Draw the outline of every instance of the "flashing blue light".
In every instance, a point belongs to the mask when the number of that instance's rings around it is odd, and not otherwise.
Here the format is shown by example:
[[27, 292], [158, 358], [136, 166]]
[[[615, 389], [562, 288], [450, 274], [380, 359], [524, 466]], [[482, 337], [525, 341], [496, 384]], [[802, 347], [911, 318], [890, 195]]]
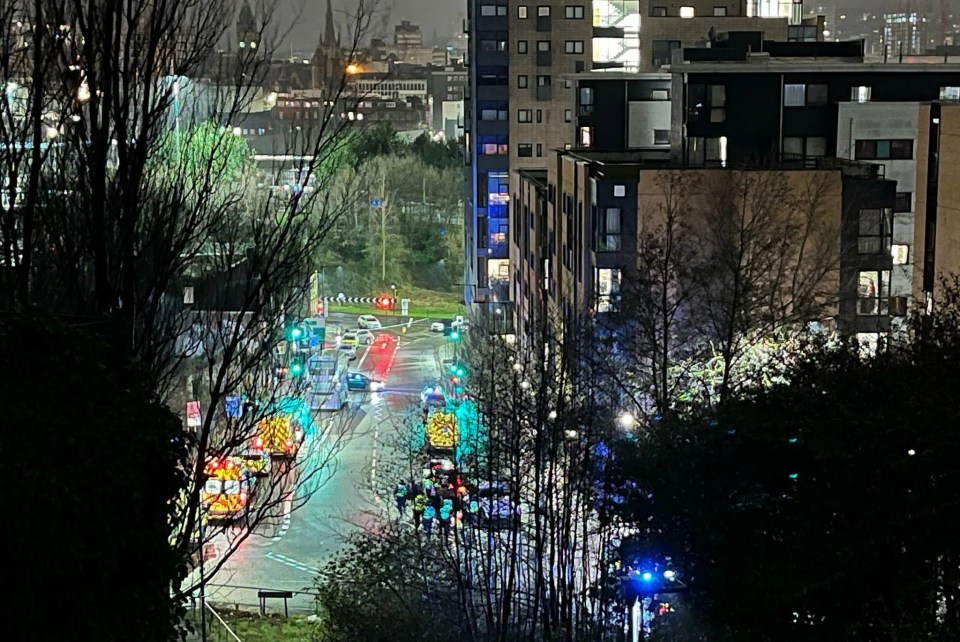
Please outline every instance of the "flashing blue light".
[[798, 479], [798, 474], [796, 473], [792, 473], [788, 475], [791, 480], [795, 480]]
[[641, 579], [645, 582], [651, 582], [653, 579], [653, 573], [649, 572], [650, 571], [646, 571], [641, 574]]
[[793, 437], [788, 440], [788, 443], [793, 444], [797, 443], [798, 442], [798, 438], [797, 437]]

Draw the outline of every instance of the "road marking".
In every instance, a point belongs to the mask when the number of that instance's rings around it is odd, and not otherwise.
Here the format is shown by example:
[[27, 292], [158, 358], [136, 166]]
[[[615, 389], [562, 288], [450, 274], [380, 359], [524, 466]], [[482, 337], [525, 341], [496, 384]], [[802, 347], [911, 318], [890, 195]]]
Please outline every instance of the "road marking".
[[319, 568], [311, 566], [284, 555], [268, 551], [264, 556], [264, 557], [281, 563], [301, 571], [313, 574], [319, 572]]

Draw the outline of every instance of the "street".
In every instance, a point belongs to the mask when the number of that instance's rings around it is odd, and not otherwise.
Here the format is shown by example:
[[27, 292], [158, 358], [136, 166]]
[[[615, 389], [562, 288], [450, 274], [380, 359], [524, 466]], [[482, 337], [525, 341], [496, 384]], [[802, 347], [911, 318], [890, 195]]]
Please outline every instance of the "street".
[[[391, 481], [382, 479], [381, 462], [391, 456], [383, 454], [395, 421], [399, 422], [419, 400], [419, 394], [424, 385], [438, 380], [437, 349], [447, 341], [441, 334], [429, 332], [429, 321], [416, 320], [403, 332], [403, 326], [393, 326], [391, 316], [381, 315], [384, 330], [373, 331], [378, 339], [373, 345], [358, 349], [358, 358], [350, 364], [350, 371], [359, 371], [386, 384], [383, 392], [351, 392], [349, 405], [338, 412], [322, 413], [317, 418], [318, 434], [307, 434], [306, 440], [324, 440], [325, 444], [305, 443], [305, 452], [314, 452], [326, 446], [338, 449], [317, 480], [306, 486], [312, 491], [308, 497], [295, 497], [285, 504], [283, 517], [262, 525], [246, 539], [207, 586], [207, 599], [215, 604], [250, 606], [258, 605], [257, 590], [295, 591], [289, 603], [290, 610], [301, 612], [312, 610], [312, 596], [296, 591], [311, 590], [316, 571], [341, 546], [344, 537], [354, 529], [369, 527], [391, 506], [382, 502], [373, 489], [389, 487]], [[335, 336], [336, 323], [340, 323], [343, 330], [356, 328], [356, 315], [331, 314], [327, 321], [329, 338]], [[283, 609], [282, 599], [267, 603], [268, 610]], [[226, 541], [218, 543], [220, 551], [226, 548]]]

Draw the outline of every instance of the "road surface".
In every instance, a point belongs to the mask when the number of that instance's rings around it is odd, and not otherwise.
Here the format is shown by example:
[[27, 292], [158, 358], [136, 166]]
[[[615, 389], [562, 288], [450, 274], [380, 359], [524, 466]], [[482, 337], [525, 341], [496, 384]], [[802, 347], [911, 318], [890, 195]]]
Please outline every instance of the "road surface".
[[[308, 434], [307, 440], [318, 440], [337, 451], [331, 457], [336, 466], [327, 466], [307, 496], [295, 497], [285, 508], [283, 517], [261, 526], [242, 543], [207, 587], [207, 599], [215, 604], [251, 607], [258, 605], [257, 590], [294, 591], [312, 590], [317, 568], [342, 546], [344, 536], [356, 528], [372, 528], [389, 508], [379, 497], [388, 494], [396, 480], [385, 478], [397, 469], [396, 456], [391, 451], [398, 425], [402, 425], [419, 401], [420, 390], [440, 377], [436, 352], [448, 339], [429, 331], [429, 321], [416, 321], [404, 331], [403, 327], [390, 327], [390, 316], [381, 316], [386, 329], [376, 332], [379, 340], [372, 346], [358, 349], [358, 359], [349, 366], [385, 383], [383, 393], [352, 393], [349, 406], [338, 413], [322, 413], [320, 421], [320, 435]], [[327, 338], [335, 336], [336, 322], [344, 329], [356, 328], [356, 315], [331, 314], [328, 320]], [[291, 611], [302, 613], [313, 610], [312, 597], [305, 593], [296, 593], [288, 605]], [[269, 600], [266, 607], [273, 611], [283, 610], [283, 600]], [[316, 441], [304, 450], [313, 451], [318, 447]], [[218, 548], [227, 548], [222, 540]]]

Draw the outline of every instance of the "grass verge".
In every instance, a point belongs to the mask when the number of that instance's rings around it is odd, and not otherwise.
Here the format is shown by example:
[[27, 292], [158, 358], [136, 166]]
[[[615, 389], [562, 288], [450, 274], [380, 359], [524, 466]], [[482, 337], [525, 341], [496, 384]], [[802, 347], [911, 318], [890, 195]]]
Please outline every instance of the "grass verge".
[[[409, 316], [416, 317], [449, 318], [459, 314], [463, 316], [465, 308], [460, 302], [462, 297], [455, 293], [448, 293], [425, 290], [401, 290], [396, 298], [410, 298]], [[375, 314], [387, 318], [394, 316], [392, 311], [386, 311], [378, 309], [372, 304], [342, 304], [328, 302], [328, 311], [333, 312], [340, 312], [352, 314]], [[395, 312], [399, 313], [399, 301]]]

